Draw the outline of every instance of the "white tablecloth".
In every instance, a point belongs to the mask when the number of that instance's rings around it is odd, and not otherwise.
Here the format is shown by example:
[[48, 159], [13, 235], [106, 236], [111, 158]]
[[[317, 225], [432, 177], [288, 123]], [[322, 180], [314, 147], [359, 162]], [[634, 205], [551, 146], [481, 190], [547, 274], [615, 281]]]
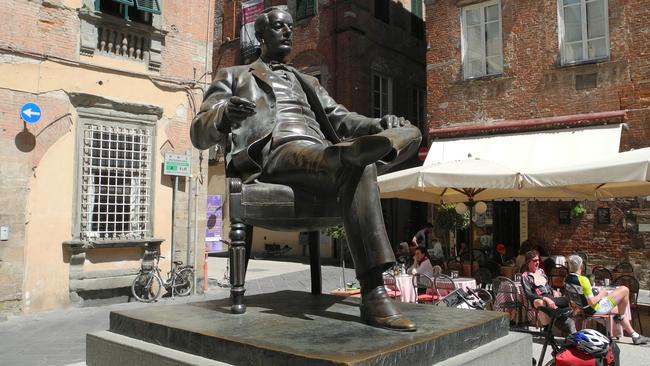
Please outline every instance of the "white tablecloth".
[[464, 289], [468, 288], [472, 289], [476, 289], [476, 281], [474, 278], [464, 277], [458, 277], [452, 279], [456, 288], [465, 290]]
[[413, 285], [413, 276], [409, 275], [397, 275], [395, 277], [400, 293], [400, 301], [413, 303], [416, 302], [417, 297], [415, 289]]

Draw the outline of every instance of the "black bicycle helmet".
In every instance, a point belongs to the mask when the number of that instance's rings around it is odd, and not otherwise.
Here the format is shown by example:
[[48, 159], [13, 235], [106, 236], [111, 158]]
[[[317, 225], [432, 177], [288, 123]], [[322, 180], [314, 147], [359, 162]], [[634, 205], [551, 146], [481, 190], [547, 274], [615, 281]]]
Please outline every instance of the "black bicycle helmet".
[[588, 354], [597, 357], [607, 354], [610, 341], [604, 334], [592, 329], [585, 329], [574, 333], [567, 337], [567, 342], [574, 345], [579, 349]]

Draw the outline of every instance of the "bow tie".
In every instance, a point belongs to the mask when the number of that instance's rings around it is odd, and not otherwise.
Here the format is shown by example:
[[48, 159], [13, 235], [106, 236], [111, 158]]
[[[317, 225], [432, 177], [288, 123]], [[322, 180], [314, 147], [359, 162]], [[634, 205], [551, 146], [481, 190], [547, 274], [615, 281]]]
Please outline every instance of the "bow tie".
[[290, 71], [289, 68], [292, 65], [290, 64], [281, 63], [277, 61], [270, 61], [268, 65], [273, 71], [279, 70], [283, 70]]

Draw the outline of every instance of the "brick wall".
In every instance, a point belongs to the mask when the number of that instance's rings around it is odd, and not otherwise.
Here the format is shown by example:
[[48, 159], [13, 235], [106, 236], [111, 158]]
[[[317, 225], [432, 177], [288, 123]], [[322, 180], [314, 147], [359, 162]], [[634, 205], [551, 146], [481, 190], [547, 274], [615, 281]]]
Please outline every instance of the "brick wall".
[[[461, 6], [481, 2], [449, 0], [434, 1], [426, 0], [428, 50], [426, 54], [428, 122], [430, 128], [490, 123], [494, 121], [523, 119], [628, 109], [628, 129], [622, 132], [621, 151], [649, 146], [650, 119], [650, 24], [646, 20], [650, 14], [650, 1], [609, 0], [609, 24], [610, 56], [606, 61], [565, 67], [561, 66], [559, 52], [557, 2], [530, 0], [501, 0], [504, 71], [502, 75], [464, 81], [462, 71], [460, 22]], [[588, 203], [588, 214], [566, 226], [558, 224], [557, 210], [570, 203], [531, 202], [529, 217], [529, 236], [538, 236], [554, 253], [567, 254], [577, 251], [585, 251], [598, 263], [612, 266], [625, 258], [635, 264], [636, 273], [646, 288], [650, 286], [648, 273], [650, 251], [645, 248], [647, 241], [645, 234], [631, 234], [614, 225], [596, 225], [593, 216], [596, 205], [611, 205], [621, 212], [630, 207], [630, 202], [623, 200], [618, 203]], [[576, 88], [576, 76], [596, 74], [597, 87], [584, 89]], [[645, 205], [637, 203], [635, 209], [642, 218], [647, 212]]]

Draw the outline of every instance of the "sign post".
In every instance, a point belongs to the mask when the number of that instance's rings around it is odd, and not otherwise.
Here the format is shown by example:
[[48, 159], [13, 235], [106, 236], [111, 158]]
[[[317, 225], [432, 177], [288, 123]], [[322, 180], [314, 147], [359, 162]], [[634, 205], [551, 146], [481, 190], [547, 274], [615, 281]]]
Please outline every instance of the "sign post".
[[191, 177], [191, 156], [183, 154], [165, 153], [164, 167], [163, 172], [164, 175], [169, 175], [173, 176], [174, 183], [172, 197], [172, 217], [171, 240], [171, 257], [172, 269], [174, 266], [175, 244], [175, 232], [174, 228], [175, 224], [176, 204], [176, 193], [178, 189], [178, 176], [184, 176]]

